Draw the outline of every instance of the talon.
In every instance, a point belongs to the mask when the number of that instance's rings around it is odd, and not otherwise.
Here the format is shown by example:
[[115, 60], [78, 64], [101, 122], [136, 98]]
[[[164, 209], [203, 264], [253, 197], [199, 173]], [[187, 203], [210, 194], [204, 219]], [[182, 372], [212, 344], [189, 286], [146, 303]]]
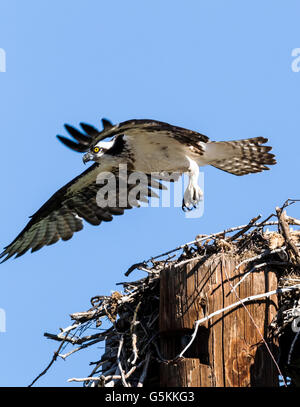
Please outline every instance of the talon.
[[183, 200], [182, 209], [184, 212], [185, 212], [193, 210], [193, 207], [188, 207], [184, 202]]
[[183, 205], [187, 208], [186, 210], [190, 211], [194, 209], [197, 209], [199, 204], [203, 199], [203, 193], [200, 188], [197, 184], [191, 181], [191, 176], [190, 178], [190, 182], [184, 194]]

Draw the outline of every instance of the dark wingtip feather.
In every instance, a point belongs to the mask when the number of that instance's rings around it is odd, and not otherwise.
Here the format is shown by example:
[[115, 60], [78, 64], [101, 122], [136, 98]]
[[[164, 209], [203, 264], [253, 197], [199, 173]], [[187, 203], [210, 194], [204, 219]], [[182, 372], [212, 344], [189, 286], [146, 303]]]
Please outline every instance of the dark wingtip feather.
[[267, 142], [268, 142], [268, 138], [263, 137], [259, 137], [257, 138], [259, 142], [259, 143], [263, 144]]
[[[3, 251], [5, 252], [1, 253], [0, 258], [4, 257], [5, 258], [0, 262], [0, 264], [1, 264], [5, 262], [9, 259], [16, 254], [15, 252], [9, 253], [9, 251]], [[3, 256], [7, 256], [5, 257]]]
[[68, 124], [65, 124], [64, 126], [65, 128], [72, 137], [79, 142], [86, 145], [90, 145], [91, 141], [91, 137], [82, 133], [79, 131], [74, 127]]
[[107, 130], [111, 128], [112, 126], [113, 128], [113, 125], [111, 121], [105, 118], [102, 118], [101, 123], [102, 121], [103, 129], [106, 130]]
[[98, 135], [99, 134], [99, 130], [95, 128], [96, 127], [90, 125], [86, 123], [81, 122], [80, 125], [81, 127], [89, 136], [94, 137]]
[[[0, 254], [0, 259], [4, 257], [7, 253], [5, 253], [5, 251]], [[0, 261], [0, 265], [1, 264], [6, 261], [6, 258], [4, 258], [4, 259]]]
[[16, 258], [23, 256], [29, 249], [29, 247], [26, 247], [25, 249], [18, 253], [15, 257]]
[[82, 144], [76, 143], [69, 139], [65, 137], [58, 135], [57, 136], [57, 137], [64, 145], [73, 150], [81, 153], [85, 152], [88, 150], [88, 146]]

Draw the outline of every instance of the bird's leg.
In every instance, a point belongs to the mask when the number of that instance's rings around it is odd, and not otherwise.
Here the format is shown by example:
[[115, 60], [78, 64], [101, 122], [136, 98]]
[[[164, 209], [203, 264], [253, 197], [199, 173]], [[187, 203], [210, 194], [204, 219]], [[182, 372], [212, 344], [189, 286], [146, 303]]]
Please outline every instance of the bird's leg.
[[197, 205], [203, 198], [203, 193], [201, 189], [198, 184], [199, 169], [198, 164], [194, 161], [190, 159], [189, 158], [190, 164], [188, 172], [189, 180], [188, 186], [185, 191], [183, 200], [182, 205], [182, 210], [185, 211], [189, 211], [197, 207]]

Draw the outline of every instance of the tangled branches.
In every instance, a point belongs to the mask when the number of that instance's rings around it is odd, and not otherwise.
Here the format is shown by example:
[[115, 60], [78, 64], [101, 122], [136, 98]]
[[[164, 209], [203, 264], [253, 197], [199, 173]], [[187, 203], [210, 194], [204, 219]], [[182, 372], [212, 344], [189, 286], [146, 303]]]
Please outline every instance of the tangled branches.
[[[126, 277], [136, 269], [147, 273], [146, 277], [136, 281], [119, 283], [123, 290], [114, 292], [109, 296], [96, 296], [91, 299], [91, 308], [83, 312], [71, 314], [72, 324], [57, 334], [44, 333], [47, 338], [60, 342], [60, 345], [46, 369], [33, 381], [31, 386], [50, 368], [57, 358], [65, 359], [84, 349], [97, 345], [101, 342], [105, 342], [105, 350], [98, 361], [90, 363], [91, 371], [87, 377], [70, 378], [69, 381], [82, 382], [84, 386], [113, 387], [111, 386], [140, 387], [146, 384], [159, 384], [159, 364], [166, 361], [160, 352], [159, 339], [159, 294], [160, 271], [171, 266], [176, 268], [197, 258], [202, 264], [214, 254], [222, 252], [229, 252], [240, 257], [242, 261], [236, 267], [237, 274], [242, 265], [246, 265], [247, 269], [236, 285], [231, 287], [233, 292], [250, 274], [267, 267], [277, 272], [279, 282], [277, 292], [279, 299], [279, 308], [277, 314], [270, 327], [270, 334], [279, 338], [284, 336], [300, 315], [300, 256], [299, 252], [300, 242], [300, 230], [291, 230], [291, 225], [300, 226], [300, 221], [287, 215], [285, 209], [296, 200], [289, 200], [280, 208], [276, 208], [276, 213], [261, 221], [261, 214], [246, 224], [208, 235], [198, 235], [196, 239], [160, 255], [134, 265], [125, 273]], [[293, 357], [296, 348], [300, 348], [298, 334], [294, 333], [284, 346], [279, 363], [286, 373], [291, 371], [284, 367], [295, 365]], [[195, 321], [195, 329], [188, 344], [177, 357], [182, 358], [196, 336], [198, 327], [205, 321], [225, 311], [221, 308], [212, 315], [206, 315], [203, 320]], [[264, 293], [255, 293], [251, 297], [241, 299], [230, 305], [231, 309], [247, 302], [272, 295], [274, 291]], [[300, 371], [300, 363], [296, 368], [298, 376]]]

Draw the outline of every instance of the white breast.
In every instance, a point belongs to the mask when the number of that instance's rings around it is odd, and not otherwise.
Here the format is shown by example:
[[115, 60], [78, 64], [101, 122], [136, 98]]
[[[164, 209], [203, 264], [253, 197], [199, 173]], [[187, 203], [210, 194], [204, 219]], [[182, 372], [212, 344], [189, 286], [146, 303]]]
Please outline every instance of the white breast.
[[133, 137], [135, 138], [126, 136], [124, 138], [129, 147], [132, 151], [134, 155], [136, 170], [148, 173], [151, 172], [159, 172], [163, 171], [172, 172], [178, 171], [182, 172], [187, 170], [189, 166], [189, 161], [187, 157], [188, 150], [185, 146], [174, 139], [160, 135]]

